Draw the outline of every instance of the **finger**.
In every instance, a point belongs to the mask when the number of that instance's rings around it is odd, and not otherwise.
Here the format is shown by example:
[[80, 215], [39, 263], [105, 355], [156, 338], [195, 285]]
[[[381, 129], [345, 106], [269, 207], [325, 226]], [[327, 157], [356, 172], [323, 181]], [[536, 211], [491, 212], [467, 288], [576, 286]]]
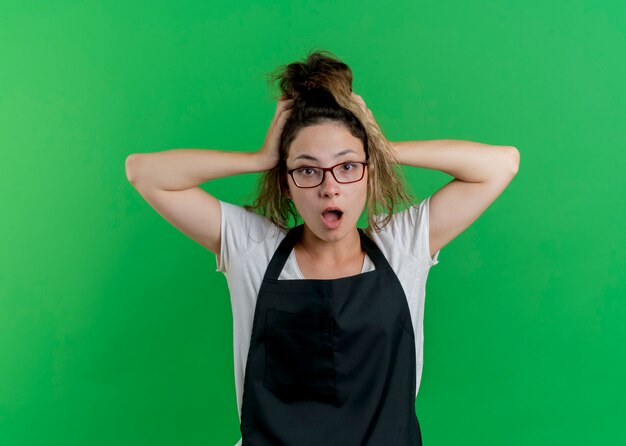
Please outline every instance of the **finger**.
[[287, 108], [293, 106], [294, 102], [294, 101], [293, 97], [292, 99], [281, 100], [277, 102], [277, 106], [276, 109], [282, 109]]
[[281, 100], [277, 102], [277, 105], [275, 110], [274, 119], [283, 111], [293, 105], [293, 99], [289, 99], [287, 100]]
[[289, 99], [289, 100], [282, 101], [279, 103], [279, 107], [276, 108], [281, 110], [287, 110], [293, 108], [294, 104], [294, 100], [293, 99]]
[[283, 119], [291, 113], [294, 110], [290, 108], [288, 109], [281, 110], [278, 115], [279, 119]]
[[358, 104], [362, 106], [362, 107], [365, 106], [365, 103], [361, 96], [356, 94], [355, 93], [354, 98]]
[[290, 108], [277, 108], [276, 112], [272, 121], [272, 124], [275, 123], [286, 120], [286, 117], [291, 113], [292, 109]]

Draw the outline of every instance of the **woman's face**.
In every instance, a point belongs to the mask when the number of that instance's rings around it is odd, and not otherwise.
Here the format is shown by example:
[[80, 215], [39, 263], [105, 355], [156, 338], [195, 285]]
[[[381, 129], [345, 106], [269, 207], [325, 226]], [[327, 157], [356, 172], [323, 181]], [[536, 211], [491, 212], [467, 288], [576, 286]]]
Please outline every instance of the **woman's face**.
[[[300, 188], [295, 185], [292, 176], [286, 175], [289, 188], [287, 195], [293, 202], [307, 227], [320, 238], [328, 241], [341, 239], [355, 229], [358, 220], [364, 210], [367, 194], [368, 174], [366, 165], [364, 175], [360, 181], [346, 184], [338, 183], [330, 172], [325, 173], [322, 184], [312, 188]], [[366, 156], [361, 140], [353, 136], [344, 125], [332, 121], [301, 128], [290, 146], [286, 160], [287, 170], [308, 166], [313, 167], [327, 167], [346, 162], [366, 162]], [[343, 211], [339, 223], [332, 223], [332, 216], [322, 215], [327, 207], [335, 207]]]

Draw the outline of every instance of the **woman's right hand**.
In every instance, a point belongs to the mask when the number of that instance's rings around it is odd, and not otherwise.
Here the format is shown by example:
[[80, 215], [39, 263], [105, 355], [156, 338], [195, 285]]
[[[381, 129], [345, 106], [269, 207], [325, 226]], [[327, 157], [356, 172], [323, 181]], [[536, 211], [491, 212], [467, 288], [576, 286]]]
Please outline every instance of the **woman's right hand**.
[[288, 99], [284, 100], [282, 95], [277, 104], [275, 114], [272, 120], [264, 141], [263, 146], [256, 152], [265, 170], [269, 170], [278, 164], [279, 158], [279, 144], [284, 125], [286, 120], [289, 116], [293, 107], [294, 99]]

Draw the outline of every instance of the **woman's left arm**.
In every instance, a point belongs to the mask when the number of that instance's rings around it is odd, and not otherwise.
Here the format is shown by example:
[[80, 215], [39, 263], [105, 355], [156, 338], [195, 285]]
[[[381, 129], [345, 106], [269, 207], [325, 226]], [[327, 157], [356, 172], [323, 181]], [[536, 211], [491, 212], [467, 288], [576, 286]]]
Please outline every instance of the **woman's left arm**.
[[390, 142], [395, 151], [397, 163], [408, 166], [439, 170], [462, 181], [472, 183], [485, 182], [495, 180], [500, 182], [503, 176], [510, 177], [516, 174], [519, 167], [520, 157], [519, 152], [515, 147], [491, 145], [469, 141], [445, 140], [429, 140], [394, 142]]
[[429, 203], [429, 249], [431, 257], [472, 224], [496, 199], [504, 190], [518, 172], [520, 159], [519, 151], [514, 146], [496, 146], [461, 140], [426, 140], [422, 141], [390, 142], [396, 153], [396, 163], [405, 165], [439, 170], [454, 177], [453, 179], [431, 195]]
[[[398, 164], [438, 170], [455, 177], [429, 197], [429, 249], [431, 257], [439, 250], [471, 225], [501, 194], [518, 172], [520, 160], [519, 152], [516, 147], [483, 144], [477, 142], [458, 140], [424, 140], [420, 141], [390, 142]], [[371, 112], [360, 95], [352, 93], [352, 98], [361, 108], [366, 119], [379, 128]]]
[[[440, 170], [452, 176], [461, 181], [472, 183], [484, 182], [516, 174], [518, 169], [520, 157], [517, 149], [512, 146], [501, 146], [484, 144], [470, 141], [446, 139], [442, 140], [424, 140], [397, 142], [390, 142], [395, 152], [397, 163], [409, 166]], [[380, 129], [371, 111], [361, 96], [352, 91], [351, 96], [361, 109], [366, 119], [370, 121], [376, 129]]]

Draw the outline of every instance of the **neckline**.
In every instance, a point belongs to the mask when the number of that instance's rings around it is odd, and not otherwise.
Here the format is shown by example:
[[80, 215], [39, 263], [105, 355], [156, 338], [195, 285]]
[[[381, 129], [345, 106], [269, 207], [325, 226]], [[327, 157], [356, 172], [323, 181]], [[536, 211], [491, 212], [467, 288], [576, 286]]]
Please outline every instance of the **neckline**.
[[[302, 224], [288, 230], [286, 235], [279, 245], [270, 261], [263, 278], [272, 281], [278, 281], [278, 278], [297, 241], [302, 235], [304, 225]], [[292, 279], [292, 281], [317, 282], [329, 282], [345, 280], [378, 273], [382, 273], [391, 268], [388, 262], [376, 244], [362, 229], [357, 227], [359, 233], [361, 245], [363, 249], [374, 265], [374, 271], [363, 272], [363, 265], [360, 274], [336, 279]], [[300, 269], [299, 273], [304, 277]]]
[[[318, 280], [316, 279], [311, 279], [304, 277], [297, 260], [297, 257], [295, 253], [295, 249], [292, 249], [290, 255], [291, 256], [293, 256], [293, 260], [295, 265], [297, 274], [299, 275], [300, 279], [305, 280]], [[365, 269], [366, 259], [369, 257], [366, 251], [364, 254], [360, 272], [356, 275], [365, 273]], [[326, 279], [321, 279], [324, 280], [328, 280]]]

